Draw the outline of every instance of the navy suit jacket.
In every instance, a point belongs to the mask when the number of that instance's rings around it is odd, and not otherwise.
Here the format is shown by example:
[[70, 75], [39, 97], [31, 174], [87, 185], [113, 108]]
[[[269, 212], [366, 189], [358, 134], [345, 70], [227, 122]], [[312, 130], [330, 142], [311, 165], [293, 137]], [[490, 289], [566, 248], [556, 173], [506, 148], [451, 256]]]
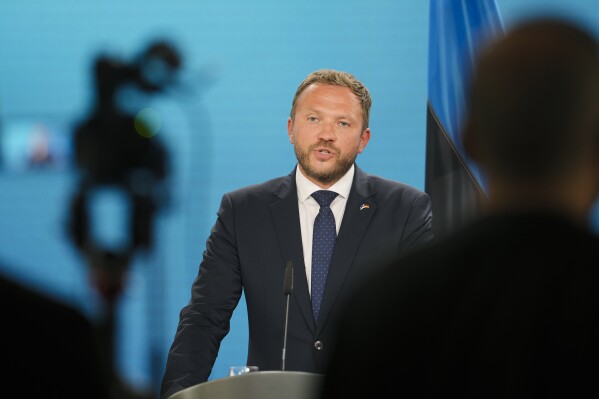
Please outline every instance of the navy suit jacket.
[[261, 371], [280, 370], [284, 335], [286, 299], [283, 293], [284, 271], [289, 260], [294, 264], [294, 290], [290, 299], [285, 370], [323, 373], [334, 345], [336, 311], [346, 299], [348, 288], [360, 279], [381, 258], [399, 255], [432, 239], [432, 214], [430, 196], [410, 186], [364, 173], [356, 165], [354, 178], [332, 258], [321, 308], [318, 326], [314, 323], [304, 264], [295, 173], [234, 191], [223, 196], [217, 220], [209, 236], [198, 275], [193, 284], [191, 300], [182, 310], [175, 338], [170, 350], [160, 394], [165, 398], [182, 389], [206, 381], [210, 375], [221, 341], [229, 331], [231, 316], [243, 292], [246, 300], [249, 325], [249, 338], [247, 364], [258, 366]]

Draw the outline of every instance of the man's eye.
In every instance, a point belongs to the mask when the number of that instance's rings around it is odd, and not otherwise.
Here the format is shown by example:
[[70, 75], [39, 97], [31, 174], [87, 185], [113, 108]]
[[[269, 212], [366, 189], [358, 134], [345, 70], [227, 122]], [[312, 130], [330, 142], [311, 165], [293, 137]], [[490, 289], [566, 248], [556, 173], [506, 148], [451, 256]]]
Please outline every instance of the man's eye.
[[340, 126], [344, 127], [348, 127], [351, 125], [347, 122], [341, 121], [339, 123]]
[[313, 122], [317, 121], [318, 119], [318, 118], [313, 116], [309, 116], [307, 119], [308, 121]]

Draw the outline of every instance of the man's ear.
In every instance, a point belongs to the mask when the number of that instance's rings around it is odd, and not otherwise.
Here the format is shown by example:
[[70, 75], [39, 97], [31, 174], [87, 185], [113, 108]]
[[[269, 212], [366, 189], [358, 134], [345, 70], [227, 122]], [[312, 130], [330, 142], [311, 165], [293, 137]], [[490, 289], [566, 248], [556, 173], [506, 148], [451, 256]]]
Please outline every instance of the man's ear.
[[293, 127], [293, 120], [290, 116], [288, 119], [287, 127], [289, 140], [291, 144], [294, 144], [295, 138], [294, 140]]
[[371, 133], [370, 128], [366, 128], [362, 133], [360, 139], [360, 143], [358, 149], [358, 153], [360, 153], [361, 154], [366, 147], [370, 139], [371, 135]]

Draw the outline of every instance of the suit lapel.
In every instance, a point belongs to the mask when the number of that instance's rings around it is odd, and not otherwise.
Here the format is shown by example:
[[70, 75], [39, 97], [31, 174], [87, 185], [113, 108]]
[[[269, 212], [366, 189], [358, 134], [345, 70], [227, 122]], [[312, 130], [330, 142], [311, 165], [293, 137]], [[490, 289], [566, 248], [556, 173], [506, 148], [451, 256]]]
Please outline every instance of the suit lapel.
[[356, 166], [353, 184], [347, 202], [345, 211], [332, 258], [323, 299], [321, 307], [317, 332], [322, 329], [333, 305], [343, 286], [346, 277], [349, 272], [363, 235], [376, 211], [377, 206], [373, 201], [374, 191], [368, 182], [366, 174]]
[[280, 249], [286, 262], [282, 262], [281, 267], [285, 269], [287, 261], [292, 261], [294, 268], [294, 288], [292, 296], [292, 300], [296, 300], [307, 323], [314, 332], [314, 322], [311, 307], [311, 303], [305, 271], [299, 214], [297, 194], [297, 190], [295, 180], [295, 169], [284, 181], [281, 185], [274, 193], [279, 199], [271, 205], [271, 211]]

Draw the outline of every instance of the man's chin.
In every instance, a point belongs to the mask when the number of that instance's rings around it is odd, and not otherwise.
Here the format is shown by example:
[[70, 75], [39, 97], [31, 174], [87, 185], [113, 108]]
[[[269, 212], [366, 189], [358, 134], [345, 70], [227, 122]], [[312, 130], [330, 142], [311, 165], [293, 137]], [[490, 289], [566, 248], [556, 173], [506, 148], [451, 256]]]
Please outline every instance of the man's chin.
[[331, 163], [323, 166], [324, 162], [319, 162], [317, 166], [310, 165], [310, 167], [307, 171], [304, 167], [304, 172], [307, 176], [316, 181], [324, 185], [328, 185], [334, 183], [340, 179], [349, 169], [341, 170], [337, 164]]

